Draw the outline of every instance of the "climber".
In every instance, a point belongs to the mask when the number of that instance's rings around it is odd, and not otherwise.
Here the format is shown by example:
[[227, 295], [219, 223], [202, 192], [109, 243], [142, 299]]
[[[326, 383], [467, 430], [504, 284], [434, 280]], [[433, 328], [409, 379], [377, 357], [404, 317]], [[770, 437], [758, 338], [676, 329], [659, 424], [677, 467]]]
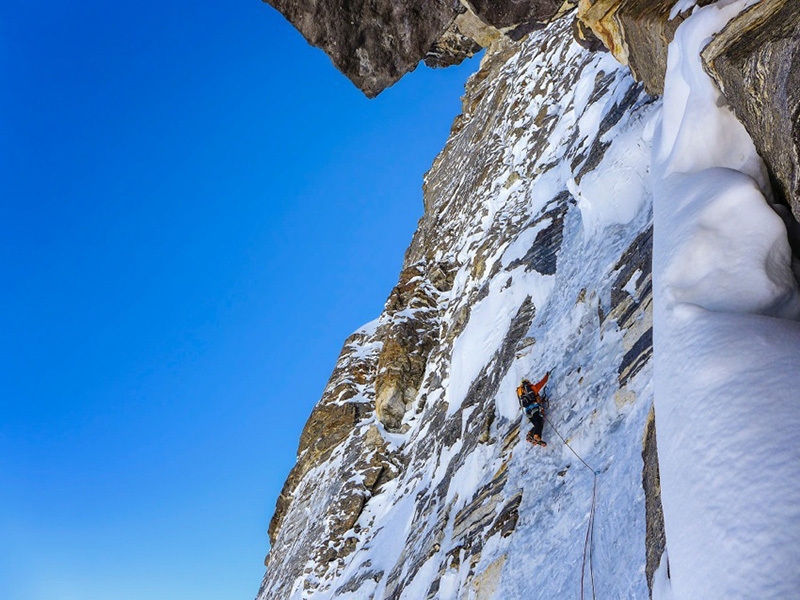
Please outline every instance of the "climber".
[[517, 389], [517, 393], [521, 408], [532, 424], [533, 428], [527, 435], [526, 440], [536, 445], [546, 446], [546, 442], [541, 437], [545, 415], [544, 411], [546, 407], [547, 400], [541, 392], [548, 380], [550, 373], [549, 370], [542, 379], [537, 383], [533, 384], [527, 379], [523, 379], [520, 385]]

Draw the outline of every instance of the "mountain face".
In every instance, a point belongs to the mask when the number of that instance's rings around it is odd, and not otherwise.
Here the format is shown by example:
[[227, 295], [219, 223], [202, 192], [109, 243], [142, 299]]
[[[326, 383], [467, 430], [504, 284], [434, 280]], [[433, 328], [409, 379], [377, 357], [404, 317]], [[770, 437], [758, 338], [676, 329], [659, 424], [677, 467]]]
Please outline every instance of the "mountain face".
[[[402, 64], [363, 59], [379, 85], [343, 70], [371, 96], [423, 60], [445, 65], [486, 46], [480, 70], [470, 78], [447, 144], [425, 177], [423, 216], [383, 313], [347, 339], [330, 380], [301, 435], [297, 463], [285, 483], [269, 528], [271, 546], [258, 599], [377, 599], [656, 598], [784, 598], [799, 587], [800, 479], [798, 376], [800, 297], [789, 239], [796, 229], [797, 193], [800, 28], [793, 0], [703, 2], [660, 0], [584, 0], [564, 19], [576, 2], [498, 2], [347, 3], [353, 22], [313, 22], [315, 28], [367, 28], [360, 57], [379, 56], [369, 48], [377, 34], [392, 37], [393, 19], [402, 19], [407, 40], [433, 27]], [[530, 445], [515, 391], [522, 377], [537, 381], [550, 371], [545, 447]], [[326, 1], [275, 2], [302, 29]], [[767, 417], [754, 424], [747, 395], [729, 393], [758, 390]], [[397, 61], [393, 38], [380, 47]], [[341, 63], [322, 36], [316, 42]], [[421, 24], [426, 10], [439, 15]], [[756, 431], [760, 449], [749, 449]]]
[[[650, 148], [643, 140], [656, 103], [609, 54], [592, 54], [573, 43], [568, 22], [560, 21], [518, 43], [496, 44], [468, 83], [461, 116], [455, 121], [449, 142], [425, 178], [425, 213], [407, 255], [400, 279], [379, 319], [354, 334], [346, 343], [325, 393], [303, 432], [298, 461], [282, 493], [270, 529], [272, 546], [259, 598], [464, 598], [516, 598], [535, 590], [545, 598], [579, 594], [585, 537], [597, 469], [593, 578], [600, 597], [647, 597], [648, 544], [654, 561], [660, 559], [657, 473], [651, 468], [647, 490], [643, 486], [645, 438], [651, 405], [652, 300], [651, 291], [652, 207], [647, 175]], [[551, 370], [549, 420], [589, 468], [547, 427], [547, 449], [528, 445], [515, 391], [522, 376], [537, 380]], [[652, 506], [650, 540], [646, 507]]]

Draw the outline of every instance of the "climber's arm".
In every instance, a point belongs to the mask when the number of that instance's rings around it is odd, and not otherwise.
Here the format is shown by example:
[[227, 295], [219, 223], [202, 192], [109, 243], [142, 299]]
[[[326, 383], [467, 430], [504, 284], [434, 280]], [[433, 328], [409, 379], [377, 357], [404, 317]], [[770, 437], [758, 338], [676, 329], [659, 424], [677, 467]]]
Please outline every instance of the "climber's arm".
[[549, 370], [545, 375], [539, 382], [534, 385], [533, 384], [533, 388], [537, 394], [541, 391], [541, 390], [546, 384], [548, 380], [550, 374]]

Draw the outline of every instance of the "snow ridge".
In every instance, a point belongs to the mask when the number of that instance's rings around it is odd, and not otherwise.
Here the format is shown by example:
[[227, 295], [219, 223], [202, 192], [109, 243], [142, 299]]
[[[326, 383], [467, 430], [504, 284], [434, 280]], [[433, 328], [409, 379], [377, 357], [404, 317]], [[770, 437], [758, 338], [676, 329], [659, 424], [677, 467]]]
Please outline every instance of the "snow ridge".
[[753, 2], [749, 0], [727, 0], [696, 10], [679, 28], [670, 49], [663, 105], [653, 147], [655, 214], [654, 276], [655, 294], [655, 366], [656, 416], [670, 579], [666, 579], [666, 559], [653, 598], [794, 598], [800, 586], [800, 448], [796, 445], [800, 419], [798, 358], [800, 354], [800, 300], [784, 224], [767, 202], [771, 198], [766, 171], [749, 137], [701, 66], [700, 52], [717, 30]]

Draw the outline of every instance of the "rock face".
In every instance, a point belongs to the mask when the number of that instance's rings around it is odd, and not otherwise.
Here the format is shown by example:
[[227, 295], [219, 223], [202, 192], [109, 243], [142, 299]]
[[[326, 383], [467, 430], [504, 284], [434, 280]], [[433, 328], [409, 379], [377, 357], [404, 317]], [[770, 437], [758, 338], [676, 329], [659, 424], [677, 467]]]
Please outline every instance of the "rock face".
[[493, 41], [503, 32], [515, 39], [574, 8], [573, 0], [437, 0], [264, 0], [281, 12], [303, 35], [309, 43], [324, 50], [336, 67], [369, 97], [373, 97], [411, 71], [423, 60], [430, 66], [446, 66], [458, 63]]
[[[650, 156], [645, 127], [658, 105], [609, 54], [591, 54], [572, 41], [571, 22], [564, 18], [519, 41], [498, 37], [465, 90], [462, 115], [455, 120], [449, 141], [425, 178], [425, 212], [382, 316], [348, 339], [323, 397], [305, 429], [296, 465], [281, 495], [269, 533], [272, 544], [259, 599], [475, 598], [578, 597], [594, 477], [598, 471], [592, 578], [600, 598], [644, 598], [649, 594], [645, 567], [660, 557], [658, 526], [644, 500], [655, 494], [651, 476], [654, 447], [643, 442], [652, 400], [651, 194], [646, 174]], [[528, 445], [514, 389], [522, 377], [538, 377], [551, 369], [549, 421], [570, 447], [548, 428], [546, 450]]]
[[524, 35], [537, 28], [564, 14], [576, 6], [578, 0], [542, 0], [522, 2], [511, 0], [464, 0], [468, 5], [481, 20], [506, 33], [511, 39], [518, 40]]
[[758, 151], [770, 168], [776, 192], [791, 206], [795, 219], [800, 220], [800, 4], [795, 0], [762, 0], [731, 22], [705, 49], [703, 56], [706, 69], [716, 82], [753, 139]]
[[[302, 433], [297, 462], [280, 495], [269, 530], [271, 546], [258, 599], [470, 599], [589, 596], [581, 581], [590, 580], [599, 598], [644, 598], [659, 577], [666, 541], [659, 466], [652, 404], [653, 308], [652, 257], [653, 237], [648, 123], [659, 108], [669, 44], [685, 15], [675, 0], [581, 0], [577, 19], [555, 19], [574, 5], [554, 0], [364, 2], [316, 0], [270, 0], [369, 95], [377, 94], [422, 60], [436, 67], [455, 63], [483, 46], [488, 48], [479, 72], [470, 79], [448, 142], [424, 179], [424, 214], [382, 315], [348, 338], [324, 393]], [[752, 135], [773, 176], [776, 192], [800, 214], [800, 5], [794, 0], [763, 0], [731, 22], [702, 52], [705, 66]], [[537, 378], [552, 369], [546, 450], [528, 445], [514, 390], [521, 377]], [[602, 41], [614, 55], [594, 52]]]
[[373, 97], [416, 67], [436, 41], [440, 39], [458, 14], [460, 7], [457, 0], [368, 0], [267, 0], [270, 4], [283, 14], [302, 34], [310, 44], [321, 48], [329, 55], [335, 66], [369, 97]]
[[[675, 31], [689, 13], [676, 10], [677, 0], [579, 0], [578, 18], [587, 25], [621, 63], [629, 66], [635, 77], [644, 83], [646, 90], [653, 95], [662, 94], [667, 62], [667, 49], [674, 36]], [[714, 0], [700, 0], [692, 4], [702, 5], [708, 4]]]
[[[795, 220], [800, 219], [800, 94], [800, 4], [791, 0], [762, 0], [733, 20], [710, 42], [703, 53], [706, 69], [718, 84], [726, 99], [753, 139], [770, 172], [779, 200], [791, 206]], [[677, 0], [579, 0], [578, 20], [593, 32], [621, 63], [629, 65], [633, 74], [651, 94], [663, 94], [668, 47], [678, 27], [690, 12], [681, 10]], [[709, 5], [711, 0], [697, 0], [697, 6]]]
[[390, 431], [399, 431], [406, 413], [413, 403], [420, 389], [425, 372], [428, 356], [437, 342], [440, 329], [439, 296], [452, 287], [452, 275], [447, 273], [447, 265], [436, 265], [429, 273], [423, 261], [404, 269], [400, 277], [400, 281], [391, 294], [387, 302], [383, 321], [378, 336], [382, 343], [382, 348], [379, 354], [375, 382], [375, 409], [378, 420]]
[[[297, 463], [289, 475], [277, 502], [276, 509], [269, 526], [270, 543], [275, 547], [277, 534], [281, 530], [286, 513], [290, 506], [309, 501], [314, 491], [303, 486], [305, 476], [316, 467], [331, 459], [335, 450], [341, 451], [340, 446], [351, 438], [358, 425], [374, 410], [370, 397], [377, 358], [381, 345], [375, 338], [374, 328], [367, 327], [352, 335], [346, 342], [322, 398], [313, 411], [301, 435]], [[354, 462], [369, 453], [360, 439], [356, 446], [349, 449], [349, 456]], [[367, 444], [374, 451], [379, 444]]]
[[646, 494], [646, 505], [647, 525], [646, 542], [647, 552], [646, 575], [648, 584], [652, 590], [654, 575], [659, 566], [663, 554], [666, 548], [666, 541], [663, 510], [661, 500], [661, 489], [656, 437], [655, 414], [651, 411], [645, 432], [643, 455], [642, 456], [645, 465], [643, 473], [643, 484]]

